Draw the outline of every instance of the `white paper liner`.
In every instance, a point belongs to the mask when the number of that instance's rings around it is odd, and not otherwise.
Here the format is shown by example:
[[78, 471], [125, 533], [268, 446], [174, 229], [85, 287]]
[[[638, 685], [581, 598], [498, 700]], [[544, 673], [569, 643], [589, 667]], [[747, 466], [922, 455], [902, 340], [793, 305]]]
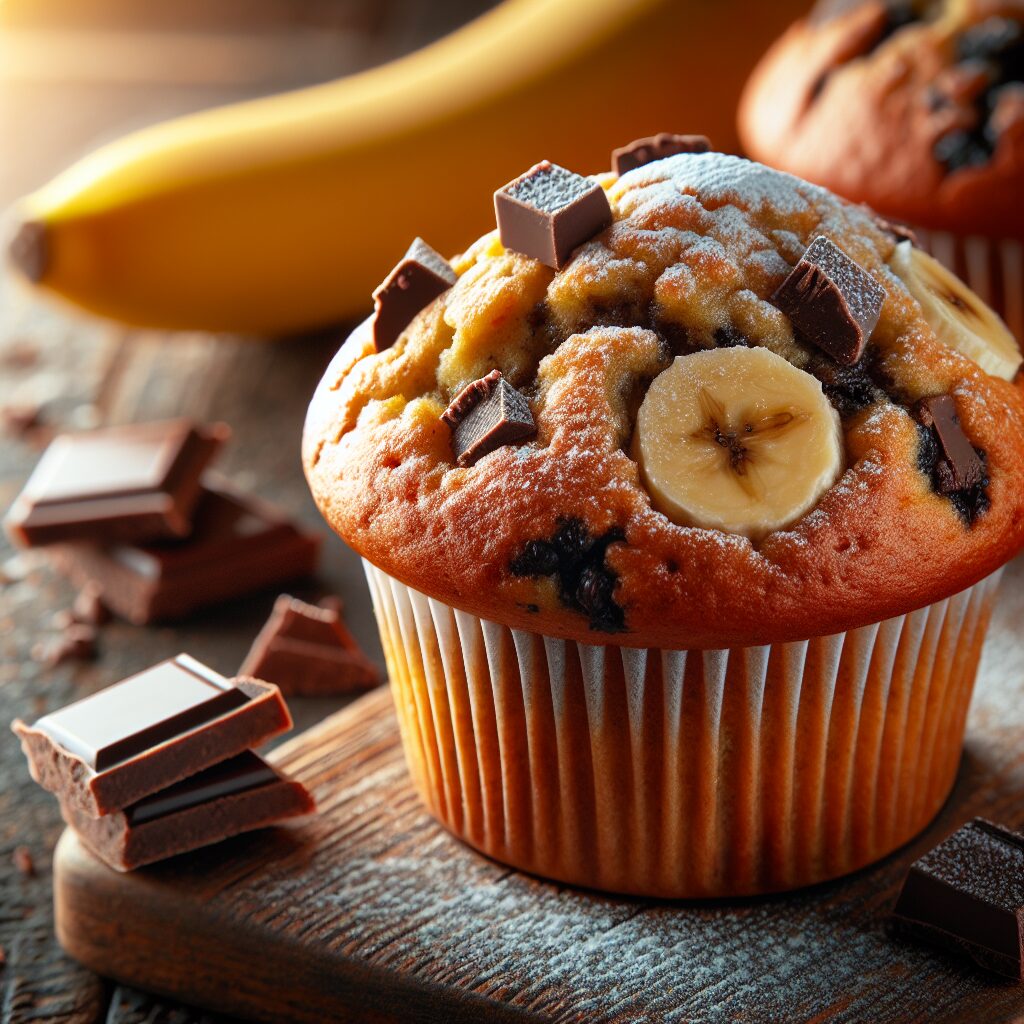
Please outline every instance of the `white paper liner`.
[[959, 762], [966, 714], [1000, 572], [955, 596], [912, 613], [839, 635], [753, 648], [689, 652], [582, 644], [504, 627], [423, 596], [364, 561], [388, 665], [403, 742], [412, 777], [432, 813], [454, 834], [497, 860], [555, 879], [602, 889], [670, 897], [727, 896], [786, 889], [842, 875], [887, 854], [912, 838], [933, 818], [950, 792]]
[[935, 231], [914, 227], [914, 231], [922, 246], [959, 277], [988, 304], [1001, 315], [1018, 341], [1024, 343], [1024, 244], [1013, 240], [995, 240], [978, 236], [958, 236], [948, 232]]

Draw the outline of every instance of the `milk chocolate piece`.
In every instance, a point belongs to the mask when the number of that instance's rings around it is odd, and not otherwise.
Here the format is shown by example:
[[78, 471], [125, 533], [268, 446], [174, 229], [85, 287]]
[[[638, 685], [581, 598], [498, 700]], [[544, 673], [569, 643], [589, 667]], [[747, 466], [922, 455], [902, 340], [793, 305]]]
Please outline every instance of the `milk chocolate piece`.
[[505, 381], [499, 370], [493, 370], [488, 375], [466, 386], [453, 400], [441, 417], [452, 430], [453, 451], [458, 465], [464, 467], [470, 466], [487, 454], [502, 446], [531, 436], [537, 431], [529, 406], [524, 396]]
[[450, 263], [417, 236], [400, 262], [373, 294], [375, 305], [372, 328], [376, 351], [388, 349], [398, 338], [414, 317], [434, 299], [456, 283], [457, 277]]
[[807, 249], [794, 269], [774, 294], [772, 302], [788, 316], [800, 334], [844, 365], [853, 365], [858, 361], [878, 321], [885, 296], [885, 290], [862, 268], [825, 236], [818, 236]]
[[558, 271], [566, 264], [574, 250], [612, 223], [612, 214], [605, 192], [598, 183], [544, 160], [493, 194], [500, 240], [505, 248], [535, 258]]
[[968, 823], [911, 866], [896, 905], [891, 923], [894, 931], [906, 937], [919, 939], [968, 956], [985, 968], [1019, 981], [1024, 980], [1024, 837], [980, 818]]
[[281, 595], [276, 601], [272, 614], [255, 640], [239, 671], [240, 675], [253, 676], [275, 683], [286, 695], [323, 695], [340, 694], [376, 686], [380, 680], [379, 672], [362, 650], [335, 609], [313, 606], [288, 595]]
[[97, 856], [116, 871], [128, 871], [300, 815], [311, 813], [316, 807], [305, 787], [280, 773], [253, 752], [247, 751], [232, 759], [206, 769], [123, 810], [98, 818], [89, 817], [79, 808], [62, 801], [62, 813], [66, 821]]
[[138, 541], [186, 535], [190, 530], [193, 511], [201, 493], [200, 476], [230, 434], [225, 424], [199, 428], [185, 419], [132, 425], [59, 436], [49, 446], [4, 521], [11, 536], [18, 544], [33, 546], [69, 540], [87, 540], [95, 542]]
[[711, 148], [710, 140], [704, 135], [682, 135], [663, 132], [650, 137], [641, 138], [612, 151], [612, 170], [619, 176], [633, 169], [670, 156], [688, 153], [698, 154], [709, 152]]
[[195, 517], [192, 535], [186, 539], [139, 545], [117, 545], [63, 544], [50, 549], [55, 565], [79, 586], [94, 584], [104, 605], [123, 618], [138, 624], [180, 619], [197, 609], [312, 574], [319, 550], [319, 538], [301, 531], [285, 513], [254, 497], [242, 495], [217, 477], [207, 476]]
[[984, 465], [961, 427], [954, 399], [948, 394], [921, 399], [914, 407], [914, 414], [919, 423], [932, 431], [942, 454], [935, 468], [936, 485], [939, 492], [946, 495], [969, 489], [982, 482], [985, 475]]
[[112, 813], [201, 770], [233, 756], [291, 727], [291, 718], [276, 686], [247, 678], [229, 680], [186, 655], [180, 655], [44, 717], [30, 727], [17, 719], [11, 727], [21, 740], [34, 779], [47, 790], [59, 794], [64, 803], [91, 817]]

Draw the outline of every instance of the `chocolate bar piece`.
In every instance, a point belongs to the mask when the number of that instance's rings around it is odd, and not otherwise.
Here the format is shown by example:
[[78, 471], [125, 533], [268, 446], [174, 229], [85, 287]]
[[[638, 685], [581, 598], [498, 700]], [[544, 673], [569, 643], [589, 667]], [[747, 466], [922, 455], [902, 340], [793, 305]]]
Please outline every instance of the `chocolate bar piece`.
[[983, 480], [985, 473], [984, 465], [963, 430], [957, 414], [955, 400], [948, 394], [921, 399], [914, 407], [914, 416], [921, 425], [931, 430], [942, 454], [934, 469], [938, 492], [947, 495], [973, 487]]
[[620, 176], [636, 168], [670, 156], [687, 153], [699, 154], [709, 152], [711, 148], [710, 140], [704, 135], [682, 135], [662, 132], [656, 135], [635, 140], [626, 146], [615, 149], [612, 153], [612, 170]]
[[59, 794], [66, 804], [94, 817], [112, 813], [209, 766], [233, 756], [292, 727], [290, 714], [276, 686], [248, 678], [229, 680], [186, 655], [180, 655], [40, 719], [31, 727], [16, 719], [12, 727], [21, 740], [34, 779], [47, 790]]
[[612, 223], [612, 214], [605, 192], [599, 184], [548, 161], [543, 161], [493, 194], [500, 240], [505, 248], [532, 257], [557, 270], [565, 265], [575, 249]]
[[70, 540], [102, 542], [147, 541], [159, 538], [185, 536], [191, 528], [192, 513], [201, 495], [201, 475], [230, 434], [223, 423], [200, 428], [185, 419], [132, 425], [59, 436], [50, 444], [4, 521], [13, 540], [30, 547]]
[[293, 817], [311, 813], [316, 807], [305, 786], [284, 776], [250, 750], [230, 760], [210, 767], [121, 811], [99, 818], [88, 817], [81, 809], [62, 801], [63, 818], [100, 859], [117, 871], [128, 871]]
[[497, 448], [532, 436], [537, 431], [530, 409], [524, 396], [509, 384], [498, 370], [493, 370], [484, 377], [467, 385], [452, 401], [441, 417], [452, 430], [453, 451], [459, 466], [468, 467]]
[[969, 957], [985, 968], [1019, 981], [1024, 979], [1024, 837], [982, 819], [974, 819], [912, 865], [894, 910], [891, 925], [896, 934], [923, 940]]
[[360, 648], [336, 609], [313, 606], [288, 595], [281, 595], [276, 601], [272, 614], [255, 640], [239, 671], [241, 675], [257, 677], [274, 683], [287, 695], [325, 695], [345, 693], [375, 686], [381, 681], [377, 669]]
[[844, 365], [853, 365], [858, 361], [880, 317], [885, 291], [868, 273], [825, 236], [818, 236], [807, 249], [794, 269], [773, 295], [772, 302], [788, 316], [800, 334]]
[[310, 575], [315, 570], [320, 538], [301, 531], [283, 512], [258, 499], [240, 494], [221, 480], [208, 476], [204, 480], [204, 492], [196, 511], [192, 536], [186, 539], [139, 545], [100, 546], [87, 544], [59, 544], [50, 551], [55, 564], [79, 586], [91, 583], [98, 587], [103, 604], [123, 618], [138, 624], [179, 619], [199, 608]]
[[450, 263], [417, 236], [400, 262], [373, 294], [375, 305], [372, 328], [375, 347], [378, 352], [386, 349], [393, 344], [416, 315], [434, 299], [456, 283], [457, 277]]

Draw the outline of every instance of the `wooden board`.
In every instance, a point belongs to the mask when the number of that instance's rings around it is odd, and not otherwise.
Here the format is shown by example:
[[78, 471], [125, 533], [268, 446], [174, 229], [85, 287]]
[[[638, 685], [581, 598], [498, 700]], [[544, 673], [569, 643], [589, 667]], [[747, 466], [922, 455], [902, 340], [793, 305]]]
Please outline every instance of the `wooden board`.
[[58, 936], [71, 955], [101, 974], [217, 1010], [269, 1021], [419, 1021], [696, 1022], [740, 1021], [1018, 1022], [1024, 1012], [1024, 986], [1001, 982], [956, 959], [887, 937], [883, 924], [909, 862], [959, 824], [978, 813], [1024, 827], [1021, 684], [1024, 649], [1015, 636], [1024, 600], [1024, 561], [1009, 568], [970, 723], [968, 745], [954, 794], [927, 834], [881, 864], [844, 880], [781, 897], [721, 903], [667, 903], [618, 898], [535, 880], [481, 857], [444, 832], [423, 811], [406, 775], [388, 693], [379, 690], [275, 751], [277, 762], [313, 787], [321, 813], [301, 826], [235, 840], [126, 877], [107, 870], [65, 832], [55, 855], [55, 887]]

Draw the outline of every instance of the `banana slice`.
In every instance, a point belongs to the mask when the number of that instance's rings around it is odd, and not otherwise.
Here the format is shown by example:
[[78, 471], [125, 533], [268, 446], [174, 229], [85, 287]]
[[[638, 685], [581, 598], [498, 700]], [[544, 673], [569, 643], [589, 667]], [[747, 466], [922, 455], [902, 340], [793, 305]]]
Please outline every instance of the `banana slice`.
[[920, 305], [924, 317], [940, 341], [975, 362], [990, 375], [1012, 381], [1022, 363], [1022, 356], [1014, 337], [997, 314], [960, 280], [932, 256], [905, 241], [898, 245], [890, 265]]
[[639, 410], [633, 453], [656, 508], [678, 524], [711, 528], [758, 539], [799, 519], [837, 479], [844, 466], [843, 440], [838, 415], [822, 391], [818, 380], [765, 348], [730, 347], [680, 357], [654, 380]]

